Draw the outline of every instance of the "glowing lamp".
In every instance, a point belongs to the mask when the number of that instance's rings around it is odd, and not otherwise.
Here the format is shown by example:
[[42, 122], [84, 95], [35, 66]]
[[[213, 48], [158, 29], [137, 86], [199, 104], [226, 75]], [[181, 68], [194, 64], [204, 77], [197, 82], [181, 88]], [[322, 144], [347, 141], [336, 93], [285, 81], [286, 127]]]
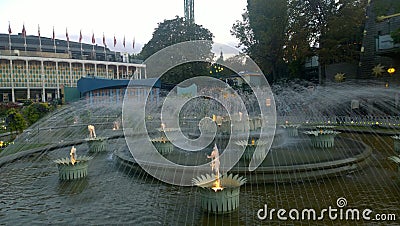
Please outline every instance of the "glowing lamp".
[[390, 75], [394, 74], [396, 70], [394, 69], [396, 68], [390, 67], [392, 68], [388, 68], [387, 71]]

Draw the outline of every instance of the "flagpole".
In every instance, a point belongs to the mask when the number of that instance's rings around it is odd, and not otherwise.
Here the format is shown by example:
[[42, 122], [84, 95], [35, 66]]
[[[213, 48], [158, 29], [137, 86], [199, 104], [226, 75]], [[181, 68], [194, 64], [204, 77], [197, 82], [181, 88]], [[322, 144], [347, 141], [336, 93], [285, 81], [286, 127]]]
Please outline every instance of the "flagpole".
[[[114, 49], [114, 61], [117, 62], [116, 52]], [[116, 38], [114, 33], [114, 48], [115, 50], [116, 42]]]
[[80, 34], [79, 39], [80, 45], [81, 59], [83, 59], [83, 55], [82, 40], [82, 34], [80, 29]]
[[41, 40], [40, 31], [40, 27], [38, 23], [38, 28], [39, 42], [39, 47], [40, 53], [42, 51]]
[[9, 23], [9, 29], [8, 27], [9, 35], [9, 49], [11, 55], [11, 33], [12, 33], [10, 25], [10, 20]]
[[70, 51], [69, 38], [68, 32], [66, 27], [66, 31], [67, 45], [67, 49], [68, 55]]
[[104, 49], [105, 61], [107, 61], [106, 50], [106, 45], [105, 36], [103, 32], [103, 41]]
[[54, 25], [53, 27], [53, 43], [54, 49], [54, 53], [56, 53], [56, 45], [55, 36]]
[[92, 58], [95, 59], [95, 49], [94, 45], [95, 43], [94, 32], [92, 32]]
[[26, 36], [26, 30], [24, 25], [23, 23], [23, 27], [22, 34], [24, 38], [24, 47], [25, 53], [27, 51]]

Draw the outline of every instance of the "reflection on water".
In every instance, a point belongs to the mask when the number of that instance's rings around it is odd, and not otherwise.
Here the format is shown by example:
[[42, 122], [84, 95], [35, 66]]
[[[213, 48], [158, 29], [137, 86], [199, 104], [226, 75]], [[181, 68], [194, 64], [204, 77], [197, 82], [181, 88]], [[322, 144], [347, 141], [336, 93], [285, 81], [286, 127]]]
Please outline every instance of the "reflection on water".
[[[67, 156], [69, 149], [65, 148], [37, 156], [22, 159], [2, 167], [0, 173], [0, 224], [20, 225], [43, 224], [123, 224], [141, 225], [145, 224], [158, 225], [255, 225], [272, 223], [268, 220], [262, 222], [257, 219], [257, 210], [268, 204], [268, 208], [302, 209], [311, 208], [318, 210], [331, 206], [336, 207], [336, 200], [340, 197], [346, 197], [349, 207], [362, 209], [369, 208], [378, 213], [394, 213], [400, 216], [399, 210], [400, 202], [400, 182], [396, 167], [391, 164], [386, 158], [394, 154], [390, 137], [378, 137], [370, 135], [362, 135], [342, 134], [353, 139], [362, 139], [374, 148], [371, 163], [363, 170], [339, 177], [309, 182], [278, 184], [246, 184], [241, 187], [240, 205], [238, 211], [224, 216], [217, 216], [202, 212], [200, 204], [200, 196], [196, 187], [180, 187], [168, 185], [150, 177], [145, 172], [129, 173], [129, 169], [125, 170], [109, 157], [109, 153], [97, 155], [89, 164], [89, 176], [84, 179], [73, 181], [59, 181], [57, 167], [51, 160]], [[120, 139], [111, 141], [110, 147], [125, 148], [124, 140]], [[88, 145], [84, 144], [76, 147], [80, 154], [84, 155]], [[304, 222], [304, 224], [332, 224], [331, 220], [326, 219], [322, 222]], [[275, 219], [271, 222], [278, 223], [284, 223]], [[352, 224], [361, 224], [366, 222], [359, 221]], [[344, 222], [334, 221], [339, 224]], [[296, 224], [301, 222], [290, 222]]]

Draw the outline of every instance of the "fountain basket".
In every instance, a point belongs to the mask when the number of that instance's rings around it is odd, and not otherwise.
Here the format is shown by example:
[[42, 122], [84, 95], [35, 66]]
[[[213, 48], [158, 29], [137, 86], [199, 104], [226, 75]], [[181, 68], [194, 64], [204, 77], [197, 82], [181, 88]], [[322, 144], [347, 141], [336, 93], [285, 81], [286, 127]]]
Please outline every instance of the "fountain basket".
[[392, 136], [393, 140], [394, 147], [394, 151], [397, 153], [400, 153], [400, 136]]
[[86, 177], [88, 173], [88, 161], [92, 159], [92, 157], [85, 156], [81, 156], [77, 158], [77, 162], [73, 165], [70, 160], [70, 159], [67, 158], [63, 159], [58, 159], [54, 161], [58, 166], [59, 175], [59, 179], [64, 180], [70, 180], [82, 178]]
[[327, 130], [325, 131], [305, 131], [304, 133], [308, 135], [309, 135], [313, 147], [320, 148], [330, 148], [334, 147], [334, 143], [335, 137], [337, 134], [340, 134], [340, 132], [331, 130]]
[[154, 146], [161, 155], [165, 155], [171, 153], [174, 149], [174, 145], [169, 141], [165, 141], [165, 142], [157, 140], [152, 140], [152, 142]]
[[87, 140], [87, 141], [89, 148], [89, 152], [102, 152], [106, 151], [107, 147], [107, 143], [106, 139], [102, 138], [91, 138]]
[[207, 174], [206, 176], [203, 175], [192, 180], [196, 186], [200, 187], [201, 205], [203, 210], [209, 213], [218, 214], [223, 214], [230, 213], [236, 210], [239, 206], [240, 186], [246, 182], [246, 178], [238, 177], [238, 175], [233, 176], [232, 174], [228, 175], [230, 176], [224, 175], [219, 179], [224, 190], [213, 191], [212, 187], [215, 180], [215, 175], [211, 175]]

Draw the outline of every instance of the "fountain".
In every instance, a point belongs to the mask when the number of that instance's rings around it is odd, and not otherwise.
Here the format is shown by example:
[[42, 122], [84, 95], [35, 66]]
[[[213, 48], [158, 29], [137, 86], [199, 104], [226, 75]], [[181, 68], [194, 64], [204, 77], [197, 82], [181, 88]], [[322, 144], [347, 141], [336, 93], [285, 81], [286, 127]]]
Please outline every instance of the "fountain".
[[[261, 221], [254, 216], [267, 202], [270, 208], [321, 208], [334, 206], [338, 197], [351, 197], [349, 206], [356, 208], [367, 206], [377, 212], [398, 209], [400, 190], [394, 178], [397, 174], [381, 166], [386, 164], [386, 158], [374, 158], [374, 162], [367, 161], [373, 149], [380, 156], [387, 156], [387, 148], [391, 141], [390, 136], [381, 136], [375, 129], [364, 125], [379, 122], [379, 130], [391, 135], [399, 134], [399, 119], [382, 117], [389, 115], [398, 115], [395, 98], [396, 91], [358, 81], [354, 85], [348, 80], [342, 83], [329, 84], [322, 86], [305, 82], [281, 84], [277, 83], [273, 87], [274, 97], [261, 106], [271, 111], [277, 108], [279, 125], [287, 121], [307, 129], [315, 125], [334, 124], [341, 133], [334, 138], [334, 146], [323, 150], [310, 144], [307, 134], [298, 133], [298, 137], [266, 146], [264, 152], [269, 151], [268, 155], [255, 170], [248, 170], [252, 162], [239, 155], [244, 152], [237, 152], [238, 163], [229, 169], [223, 166], [225, 156], [234, 149], [247, 148], [259, 145], [260, 128], [258, 120], [264, 116], [254, 103], [255, 96], [243, 94], [248, 113], [242, 107], [226, 104], [227, 108], [232, 108], [232, 112], [238, 112], [239, 120], [233, 115], [221, 111], [214, 105], [191, 98], [186, 111], [179, 115], [180, 132], [187, 136], [196, 138], [201, 135], [198, 130], [199, 121], [214, 114], [223, 117], [220, 127], [215, 123], [217, 130], [215, 140], [220, 148], [220, 163], [212, 162], [213, 166], [221, 164], [221, 173], [214, 168], [211, 175], [206, 156], [213, 148], [207, 146], [199, 150], [183, 149], [183, 139], [172, 139], [170, 143], [177, 144], [165, 158], [188, 168], [204, 164], [207, 171], [197, 170], [189, 171], [195, 187], [172, 186], [149, 175], [148, 169], [155, 169], [162, 175], [171, 175], [179, 180], [183, 178], [181, 173], [176, 173], [176, 167], [164, 167], [157, 159], [146, 162], [148, 168], [140, 166], [136, 154], [146, 154], [155, 147], [151, 140], [158, 135], [157, 130], [161, 114], [153, 113], [161, 108], [156, 104], [149, 106], [150, 112], [146, 112], [144, 125], [148, 128], [147, 134], [139, 130], [141, 121], [130, 115], [124, 118], [124, 134], [111, 132], [112, 125], [103, 116], [113, 116], [121, 114], [121, 105], [105, 104], [92, 105], [84, 100], [63, 107], [20, 134], [14, 143], [0, 153], [0, 199], [2, 203], [0, 210], [0, 224], [20, 225], [25, 224], [77, 224], [114, 224], [120, 222], [133, 225], [154, 224], [180, 225], [220, 223], [234, 225], [242, 224], [259, 225]], [[50, 161], [64, 157], [66, 148], [74, 145], [79, 150], [86, 150], [86, 142], [81, 138], [87, 135], [87, 125], [95, 125], [109, 143], [110, 151], [107, 155], [100, 155], [90, 161], [90, 180], [76, 180], [65, 182], [70, 186], [64, 186]], [[266, 127], [268, 137], [277, 138], [285, 131], [280, 127], [275, 134], [275, 120], [268, 118], [274, 124]], [[244, 130], [234, 126], [241, 119], [249, 128], [248, 136], [243, 135]], [[233, 141], [231, 147], [223, 148], [218, 141], [227, 140], [229, 136]], [[73, 155], [76, 162], [72, 165], [71, 158], [62, 165], [79, 166], [80, 156]], [[359, 99], [361, 105], [353, 109], [350, 104], [352, 99]], [[235, 211], [222, 217], [211, 214], [204, 214], [202, 210], [217, 214]], [[331, 219], [322, 219], [320, 224], [332, 224]], [[272, 219], [270, 224], [283, 224], [276, 219]], [[260, 158], [254, 152], [252, 160]], [[125, 121], [133, 121], [125, 128]], [[215, 160], [216, 154], [210, 154], [211, 159]], [[239, 209], [239, 191], [242, 196]], [[129, 112], [135, 109], [128, 105]], [[199, 89], [199, 93], [208, 91]], [[163, 103], [162, 96], [158, 102]], [[78, 120], [72, 120], [75, 115]]]
[[224, 214], [229, 213], [235, 210], [239, 207], [239, 203], [240, 187], [245, 183], [246, 179], [237, 175], [233, 176], [233, 174], [227, 175], [225, 174], [221, 176], [219, 169], [220, 167], [219, 152], [217, 147], [215, 143], [212, 153], [206, 157], [212, 159], [210, 166], [215, 173], [210, 175], [209, 174], [203, 175], [193, 179], [193, 184], [201, 188], [200, 192], [202, 209], [210, 213], [217, 214]]
[[[151, 141], [159, 153], [163, 155], [166, 155], [170, 153], [174, 150], [174, 145], [173, 145], [171, 140], [170, 140], [166, 137], [165, 133], [167, 129], [165, 123], [161, 123], [161, 127], [159, 130], [161, 133], [161, 137], [159, 137], [151, 139]], [[174, 131], [172, 130], [167, 130], [170, 131]]]
[[334, 147], [335, 136], [339, 134], [340, 134], [340, 132], [331, 130], [324, 130], [320, 129], [322, 130], [305, 131], [304, 133], [310, 136], [311, 142], [314, 147], [321, 148], [330, 148]]
[[89, 147], [89, 151], [92, 152], [102, 152], [106, 151], [106, 147], [107, 143], [106, 141], [107, 139], [103, 137], [98, 137], [96, 136], [95, 127], [92, 125], [88, 125], [89, 137], [87, 140], [88, 145]]
[[264, 158], [264, 153], [256, 153], [255, 155], [255, 151], [257, 146], [261, 146], [265, 151], [267, 144], [268, 143], [258, 140], [256, 142], [254, 138], [252, 138], [250, 143], [249, 143], [245, 140], [236, 141], [235, 144], [237, 145], [245, 148], [245, 151], [242, 157], [243, 160], [248, 161], [252, 159], [252, 158], [256, 159], [260, 159]]
[[394, 135], [396, 136], [391, 136], [392, 139], [393, 137], [394, 149], [395, 151], [399, 153], [400, 153], [400, 136], [398, 135]]
[[388, 157], [388, 159], [397, 164], [397, 168], [399, 173], [400, 171], [400, 156], [392, 156]]
[[298, 135], [298, 129], [300, 126], [300, 124], [289, 124], [287, 120], [285, 123], [285, 125], [281, 125], [281, 126], [287, 133], [289, 137], [297, 137]]
[[64, 180], [71, 180], [83, 178], [87, 176], [88, 172], [87, 170], [88, 166], [88, 161], [92, 159], [94, 157], [86, 156], [81, 156], [77, 157], [76, 153], [76, 149], [73, 145], [70, 151], [70, 159], [66, 158], [62, 158], [53, 161], [57, 164], [59, 173], [59, 179]]

